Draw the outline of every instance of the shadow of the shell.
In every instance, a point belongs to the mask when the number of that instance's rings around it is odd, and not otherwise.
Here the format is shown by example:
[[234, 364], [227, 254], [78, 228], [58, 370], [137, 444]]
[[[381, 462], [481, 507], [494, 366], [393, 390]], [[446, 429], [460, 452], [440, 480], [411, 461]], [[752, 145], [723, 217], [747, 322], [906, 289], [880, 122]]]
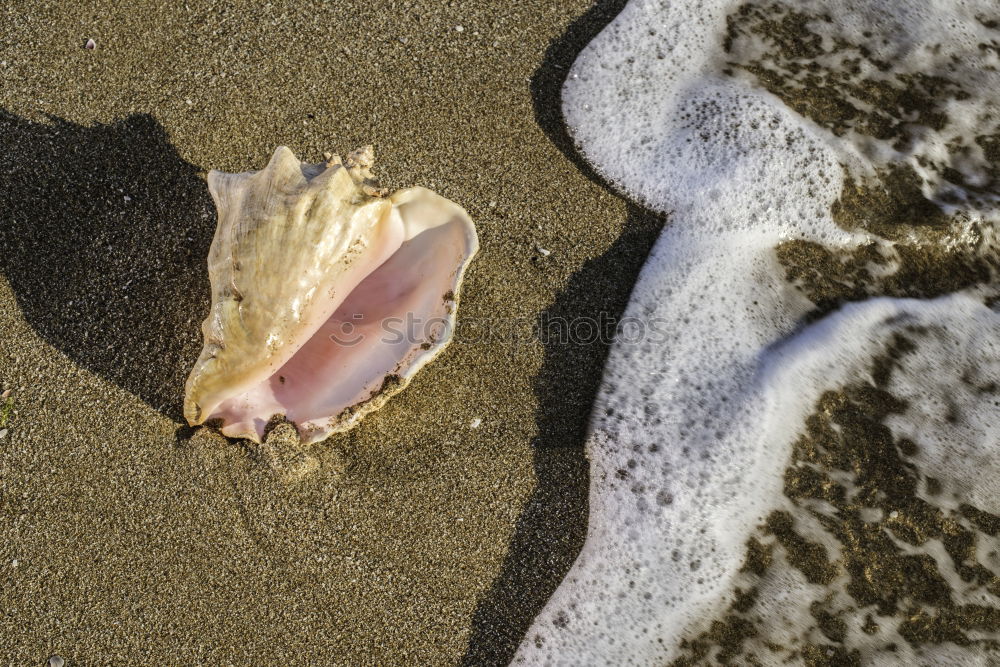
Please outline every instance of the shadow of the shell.
[[[571, 344], [557, 338], [546, 341], [544, 363], [533, 385], [539, 407], [536, 418], [539, 435], [532, 444], [537, 485], [517, 523], [506, 558], [497, 577], [475, 610], [469, 644], [461, 665], [508, 665], [529, 626], [573, 564], [585, 540], [588, 508], [589, 470], [583, 447], [591, 410], [597, 395], [608, 350], [606, 339], [588, 344]], [[555, 321], [572, 322], [582, 317], [596, 322], [620, 319], [639, 272], [664, 223], [664, 217], [628, 201], [623, 233], [603, 255], [591, 260], [576, 272], [551, 306], [540, 316], [539, 327]], [[552, 143], [588, 178], [608, 190], [615, 191], [579, 154], [562, 117], [561, 90], [569, 69], [579, 53], [623, 8], [628, 0], [600, 0], [548, 47], [543, 62], [530, 81], [536, 120]]]
[[149, 114], [135, 114], [113, 123], [84, 126], [53, 117], [40, 124], [0, 109], [0, 270], [11, 286], [23, 315], [42, 338], [76, 363], [137, 396], [170, 419], [182, 422], [181, 401], [186, 373], [201, 348], [199, 322], [207, 310], [209, 294], [205, 259], [214, 229], [213, 205], [197, 167], [180, 158], [161, 125]]

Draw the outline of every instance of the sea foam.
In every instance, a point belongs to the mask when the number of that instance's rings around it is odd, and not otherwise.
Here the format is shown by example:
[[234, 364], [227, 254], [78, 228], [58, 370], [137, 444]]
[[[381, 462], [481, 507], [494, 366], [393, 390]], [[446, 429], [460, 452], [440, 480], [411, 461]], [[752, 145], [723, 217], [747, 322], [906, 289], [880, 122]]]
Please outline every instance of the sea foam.
[[586, 446], [592, 466], [588, 539], [576, 563], [524, 638], [514, 664], [690, 664], [713, 658], [763, 663], [879, 660], [881, 664], [982, 663], [1000, 638], [997, 471], [1000, 322], [994, 311], [1000, 108], [1000, 12], [988, 2], [928, 2], [916, 7], [887, 2], [736, 3], [717, 0], [635, 0], [578, 56], [563, 90], [565, 118], [585, 157], [623, 192], [671, 216], [640, 275], [625, 316], [656, 325], [658, 335], [617, 340], [611, 350]]

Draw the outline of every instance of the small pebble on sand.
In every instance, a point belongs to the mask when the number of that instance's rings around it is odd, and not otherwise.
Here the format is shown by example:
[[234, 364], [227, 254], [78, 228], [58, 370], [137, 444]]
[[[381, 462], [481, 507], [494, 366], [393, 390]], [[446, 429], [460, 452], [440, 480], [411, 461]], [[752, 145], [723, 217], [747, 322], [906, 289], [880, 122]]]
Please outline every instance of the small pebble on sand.
[[470, 424], [470, 428], [476, 429], [480, 427], [482, 423], [482, 419], [477, 417], [472, 420]]
[[5, 429], [0, 429], [0, 439], [4, 439], [7, 435], [8, 433], [8, 429], [4, 428]]
[[95, 40], [91, 39], [88, 39], [85, 45], [85, 48], [89, 50], [93, 50], [96, 48], [96, 44]]
[[61, 656], [57, 655], [52, 655], [48, 660], [48, 667], [64, 667], [65, 661]]

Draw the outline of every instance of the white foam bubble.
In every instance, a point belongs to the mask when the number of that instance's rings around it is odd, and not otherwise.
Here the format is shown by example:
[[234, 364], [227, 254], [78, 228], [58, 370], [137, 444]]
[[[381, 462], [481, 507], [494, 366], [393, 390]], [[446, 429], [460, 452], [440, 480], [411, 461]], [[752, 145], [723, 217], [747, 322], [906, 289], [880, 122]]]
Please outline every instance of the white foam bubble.
[[[917, 165], [932, 196], [949, 187], [939, 174], [949, 166], [971, 177], [983, 169], [981, 153], [961, 164], [943, 147], [959, 133], [984, 126], [983, 97], [951, 103], [956, 121], [940, 132], [913, 133], [909, 146], [890, 146], [850, 130], [839, 136], [797, 113], [747, 76], [725, 74], [730, 56], [723, 49], [728, 17], [740, 3], [721, 0], [635, 0], [578, 56], [563, 90], [565, 117], [586, 158], [603, 174], [629, 194], [671, 217], [644, 267], [625, 315], [649, 324], [645, 338], [615, 341], [609, 357], [587, 442], [592, 471], [588, 538], [579, 558], [525, 637], [514, 664], [661, 664], [675, 655], [678, 641], [688, 629], [719, 610], [743, 558], [746, 538], [771, 510], [783, 504], [782, 481], [792, 442], [819, 394], [856, 371], [875, 326], [890, 316], [922, 307], [909, 301], [877, 300], [800, 331], [801, 320], [814, 306], [787, 282], [774, 250], [783, 240], [804, 239], [835, 247], [853, 247], [870, 237], [835, 226], [830, 209], [844, 188], [844, 165], [863, 175], [892, 160]], [[909, 39], [880, 45], [875, 56], [912, 58], [914, 72], [927, 63], [919, 44], [951, 26], [940, 19], [955, 17], [958, 46], [974, 50], [983, 36], [976, 12], [986, 3], [934, 1], [915, 9], [884, 2], [847, 3], [840, 28], [866, 44], [871, 16], [881, 16], [885, 33], [913, 31]], [[942, 300], [935, 316], [960, 319], [983, 302], [964, 295], [969, 302]], [[978, 423], [969, 426], [979, 437], [994, 433]], [[927, 453], [931, 466], [947, 460]], [[977, 499], [994, 491], [985, 482]], [[919, 395], [916, 380], [907, 390]]]

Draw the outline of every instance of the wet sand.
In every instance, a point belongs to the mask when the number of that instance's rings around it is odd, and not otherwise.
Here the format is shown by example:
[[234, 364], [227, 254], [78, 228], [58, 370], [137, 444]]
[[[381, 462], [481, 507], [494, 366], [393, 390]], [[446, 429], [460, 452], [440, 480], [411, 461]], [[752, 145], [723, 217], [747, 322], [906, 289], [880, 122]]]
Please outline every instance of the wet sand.
[[[574, 55], [625, 3], [537, 0], [526, 2], [325, 2], [242, 6], [145, 0], [133, 3], [12, 3], [0, 23], [0, 388], [11, 390], [12, 407], [0, 453], [0, 663], [41, 665], [53, 653], [77, 664], [503, 664], [577, 553], [585, 532], [587, 475], [581, 440], [607, 347], [541, 341], [531, 333], [541, 317], [577, 318], [619, 313], [661, 221], [622, 201], [583, 166], [560, 123], [557, 90]], [[276, 145], [287, 144], [303, 159], [319, 161], [324, 151], [344, 153], [365, 142], [376, 145], [377, 171], [390, 188], [424, 184], [465, 206], [477, 223], [482, 248], [463, 286], [457, 341], [404, 391], [357, 428], [314, 447], [320, 470], [296, 480], [276, 475], [255, 447], [181, 424], [183, 381], [201, 346], [199, 325], [209, 306], [205, 261], [216, 218], [202, 175], [209, 168], [237, 171], [262, 168]]]

